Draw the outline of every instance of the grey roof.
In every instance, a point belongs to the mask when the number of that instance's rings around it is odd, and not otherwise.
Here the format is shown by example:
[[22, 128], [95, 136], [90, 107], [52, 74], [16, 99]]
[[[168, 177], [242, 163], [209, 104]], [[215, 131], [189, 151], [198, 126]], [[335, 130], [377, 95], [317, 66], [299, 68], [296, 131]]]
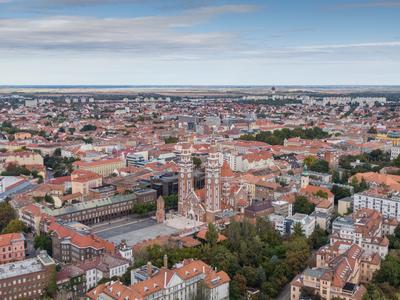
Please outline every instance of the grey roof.
[[23, 275], [28, 274], [35, 273], [39, 272], [43, 270], [45, 265], [49, 265], [54, 264], [54, 260], [46, 254], [41, 253], [37, 257], [24, 260], [16, 262], [5, 264], [0, 266], [0, 279], [5, 279]]
[[320, 278], [324, 275], [327, 270], [328, 269], [320, 268], [307, 268], [304, 272], [303, 274], [306, 276], [314, 277], [316, 278]]
[[97, 208], [113, 204], [120, 203], [136, 199], [136, 195], [132, 194], [125, 195], [119, 195], [111, 197], [83, 202], [74, 204], [60, 208], [56, 209], [51, 209], [47, 207], [44, 208], [45, 212], [50, 215], [55, 216], [60, 216], [72, 213], [90, 209]]

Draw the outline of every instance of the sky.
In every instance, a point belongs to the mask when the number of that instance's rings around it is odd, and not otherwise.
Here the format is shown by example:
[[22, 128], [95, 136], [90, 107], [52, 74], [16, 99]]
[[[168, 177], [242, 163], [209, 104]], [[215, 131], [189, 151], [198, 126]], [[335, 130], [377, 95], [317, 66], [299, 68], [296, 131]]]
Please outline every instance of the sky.
[[400, 0], [229, 0], [0, 0], [0, 85], [220, 85], [400, 85]]

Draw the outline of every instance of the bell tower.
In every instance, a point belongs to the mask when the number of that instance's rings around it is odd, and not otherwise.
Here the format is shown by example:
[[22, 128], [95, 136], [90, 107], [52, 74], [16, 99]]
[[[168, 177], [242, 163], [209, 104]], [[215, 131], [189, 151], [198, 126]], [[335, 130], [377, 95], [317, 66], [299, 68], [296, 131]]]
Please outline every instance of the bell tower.
[[301, 188], [306, 188], [309, 184], [309, 176], [308, 169], [307, 165], [305, 165], [303, 171], [301, 175]]
[[183, 144], [180, 157], [179, 169], [178, 188], [179, 188], [178, 197], [178, 212], [182, 215], [186, 215], [183, 203], [187, 196], [192, 192], [193, 188], [193, 179], [192, 175], [193, 169], [193, 164], [191, 154], [191, 148], [190, 144]]
[[217, 152], [216, 145], [214, 139], [211, 143], [211, 150], [209, 154], [206, 166], [206, 201], [206, 208], [209, 221], [213, 221], [214, 213], [220, 211], [221, 207], [220, 203], [221, 199], [221, 187], [220, 176], [221, 170], [219, 162], [219, 153]]

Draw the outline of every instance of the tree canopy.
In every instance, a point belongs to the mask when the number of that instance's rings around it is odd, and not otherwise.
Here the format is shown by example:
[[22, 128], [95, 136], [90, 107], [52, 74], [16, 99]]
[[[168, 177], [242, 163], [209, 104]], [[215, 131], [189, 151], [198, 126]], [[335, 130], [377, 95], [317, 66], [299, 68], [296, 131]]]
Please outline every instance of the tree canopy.
[[329, 134], [318, 127], [309, 128], [305, 129], [298, 127], [299, 128], [292, 129], [284, 128], [280, 130], [270, 131], [262, 131], [254, 135], [252, 134], [248, 134], [240, 136], [239, 139], [244, 140], [259, 141], [267, 143], [273, 145], [283, 145], [285, 139], [296, 137], [299, 137], [303, 139], [320, 139], [329, 137]]
[[258, 219], [255, 224], [244, 222], [233, 222], [222, 232], [228, 240], [214, 244], [216, 232], [213, 227], [209, 228], [210, 233], [207, 237], [208, 242], [196, 248], [176, 248], [156, 246], [151, 246], [135, 254], [135, 266], [141, 266], [149, 261], [158, 266], [162, 266], [164, 253], [168, 255], [168, 261], [170, 266], [187, 258], [198, 258], [218, 269], [226, 271], [232, 280], [230, 284], [230, 299], [244, 299], [247, 286], [261, 290], [261, 299], [270, 299], [276, 297], [285, 284], [306, 267], [310, 254], [309, 241], [302, 235], [293, 235], [288, 238], [282, 238], [269, 222], [264, 219]]
[[315, 206], [313, 203], [309, 202], [307, 197], [301, 195], [297, 195], [293, 206], [294, 213], [301, 213], [309, 215], [310, 214], [315, 210]]

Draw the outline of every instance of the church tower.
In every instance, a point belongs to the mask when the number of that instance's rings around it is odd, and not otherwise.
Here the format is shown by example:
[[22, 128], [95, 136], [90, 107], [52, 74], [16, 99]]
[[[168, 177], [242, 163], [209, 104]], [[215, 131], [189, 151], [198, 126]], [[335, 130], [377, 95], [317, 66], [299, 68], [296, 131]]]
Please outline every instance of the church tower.
[[224, 161], [221, 170], [221, 175], [222, 195], [222, 202], [226, 205], [224, 206], [229, 206], [233, 207], [234, 205], [234, 200], [232, 196], [231, 198], [231, 185], [233, 180], [234, 174], [227, 161]]
[[303, 171], [301, 175], [301, 188], [306, 188], [309, 184], [309, 175], [307, 165], [305, 165]]
[[211, 150], [209, 154], [205, 170], [206, 174], [205, 178], [206, 190], [206, 200], [207, 222], [214, 222], [214, 214], [221, 210], [221, 189], [220, 174], [221, 170], [219, 162], [219, 153], [217, 152], [215, 140], [211, 142]]
[[191, 154], [191, 148], [190, 144], [184, 144], [182, 147], [180, 160], [179, 167], [179, 172], [178, 185], [179, 189], [178, 196], [178, 212], [182, 215], [187, 215], [184, 211], [183, 202], [186, 198], [193, 190], [193, 179], [192, 175], [193, 169], [193, 164]]

